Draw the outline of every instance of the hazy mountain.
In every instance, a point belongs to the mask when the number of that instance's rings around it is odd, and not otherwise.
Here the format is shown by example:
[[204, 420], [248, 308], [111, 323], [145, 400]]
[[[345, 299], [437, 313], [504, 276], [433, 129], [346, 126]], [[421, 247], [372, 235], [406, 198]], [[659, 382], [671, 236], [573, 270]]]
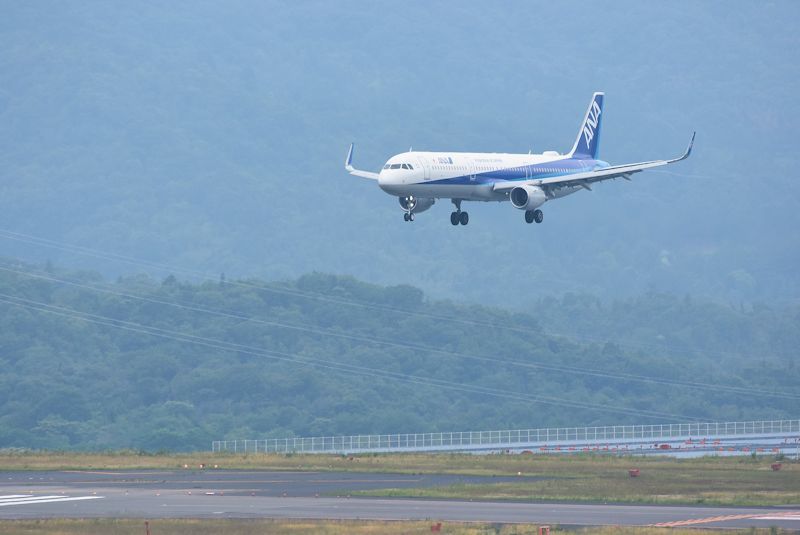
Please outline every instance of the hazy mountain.
[[[585, 425], [796, 418], [800, 368], [795, 364], [800, 322], [800, 307], [743, 309], [657, 294], [602, 305], [597, 299], [575, 295], [535, 303], [560, 327], [545, 330], [532, 316], [499, 309], [432, 300], [411, 286], [379, 287], [350, 278], [316, 274], [279, 285], [253, 279], [187, 283], [170, 276], [161, 281], [138, 275], [109, 284], [93, 273], [70, 273], [51, 268], [45, 272], [4, 261], [0, 266], [0, 447], [85, 448], [206, 449], [214, 439], [519, 428]], [[563, 331], [602, 329], [599, 333], [576, 337]]]
[[[66, 243], [141, 259], [229, 275], [289, 278], [315, 270], [350, 274], [377, 283], [414, 283], [433, 295], [530, 308], [541, 295], [578, 291], [609, 297], [651, 290], [703, 296], [727, 302], [796, 301], [800, 295], [796, 266], [800, 257], [800, 191], [794, 166], [800, 68], [795, 56], [800, 35], [780, 22], [799, 19], [797, 2], [745, 3], [713, 2], [617, 3], [508, 2], [492, 7], [480, 2], [194, 2], [17, 2], [4, 5], [0, 33], [0, 228], [54, 240], [48, 248], [2, 234], [2, 254], [92, 267], [112, 276], [144, 267], [68, 252]], [[545, 206], [545, 224], [531, 227], [508, 205], [471, 205], [469, 227], [450, 227], [448, 203], [442, 202], [410, 224], [403, 222], [397, 201], [341, 169], [348, 143], [356, 141], [355, 161], [360, 167], [377, 169], [389, 155], [409, 149], [501, 151], [568, 150], [592, 90], [607, 91], [601, 156], [614, 164], [680, 155], [694, 129], [698, 131], [695, 155], [664, 173], [643, 173], [630, 183], [610, 183]]]

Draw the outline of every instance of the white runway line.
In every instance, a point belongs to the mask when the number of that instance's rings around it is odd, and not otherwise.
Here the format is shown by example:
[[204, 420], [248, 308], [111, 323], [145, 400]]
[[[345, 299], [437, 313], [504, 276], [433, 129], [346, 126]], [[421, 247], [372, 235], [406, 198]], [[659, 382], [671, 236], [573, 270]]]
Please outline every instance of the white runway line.
[[43, 496], [21, 495], [11, 495], [7, 496], [0, 496], [0, 507], [19, 505], [31, 505], [45, 503], [90, 500], [104, 498], [101, 496], [83, 496], [73, 497], [58, 495]]
[[783, 520], [800, 521], [800, 512], [794, 512], [792, 513], [775, 515], [763, 516], [754, 517], [755, 520]]

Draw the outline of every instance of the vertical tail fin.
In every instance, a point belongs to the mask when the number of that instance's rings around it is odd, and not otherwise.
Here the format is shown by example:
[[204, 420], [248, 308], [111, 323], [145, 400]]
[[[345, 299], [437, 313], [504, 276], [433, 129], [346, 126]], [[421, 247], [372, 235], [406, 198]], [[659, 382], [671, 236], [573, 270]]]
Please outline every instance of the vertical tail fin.
[[601, 128], [601, 117], [603, 106], [604, 93], [600, 92], [596, 92], [593, 96], [581, 126], [574, 145], [570, 154], [571, 157], [596, 159], [598, 154], [599, 141]]

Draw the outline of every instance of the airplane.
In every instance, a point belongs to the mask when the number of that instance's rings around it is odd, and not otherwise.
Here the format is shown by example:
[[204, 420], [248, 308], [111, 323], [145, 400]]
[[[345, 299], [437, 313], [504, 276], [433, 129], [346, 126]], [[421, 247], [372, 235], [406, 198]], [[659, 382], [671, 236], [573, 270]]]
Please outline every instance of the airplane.
[[537, 154], [426, 152], [410, 151], [392, 156], [378, 173], [356, 169], [352, 164], [354, 144], [350, 145], [345, 162], [345, 168], [350, 174], [376, 181], [379, 187], [387, 193], [398, 197], [406, 221], [413, 221], [415, 215], [429, 209], [439, 199], [450, 199], [455, 208], [450, 217], [451, 225], [468, 225], [469, 214], [461, 209], [462, 201], [510, 201], [513, 207], [523, 211], [526, 223], [542, 223], [544, 215], [540, 208], [545, 202], [563, 197], [584, 189], [591, 191], [593, 184], [605, 180], [621, 178], [629, 180], [634, 173], [684, 160], [690, 156], [695, 138], [695, 132], [683, 155], [677, 158], [613, 166], [597, 157], [601, 127], [604, 92], [595, 92], [592, 98], [571, 151], [564, 155], [552, 150]]

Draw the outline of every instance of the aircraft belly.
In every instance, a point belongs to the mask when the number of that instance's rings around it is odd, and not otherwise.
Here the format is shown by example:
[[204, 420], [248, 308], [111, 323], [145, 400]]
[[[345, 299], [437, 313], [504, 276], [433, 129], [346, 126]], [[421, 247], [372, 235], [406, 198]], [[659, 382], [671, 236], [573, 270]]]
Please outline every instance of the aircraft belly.
[[487, 201], [504, 199], [505, 195], [494, 192], [490, 184], [471, 185], [461, 184], [423, 184], [425, 183], [408, 187], [410, 194], [423, 198], [451, 198], [458, 199]]

